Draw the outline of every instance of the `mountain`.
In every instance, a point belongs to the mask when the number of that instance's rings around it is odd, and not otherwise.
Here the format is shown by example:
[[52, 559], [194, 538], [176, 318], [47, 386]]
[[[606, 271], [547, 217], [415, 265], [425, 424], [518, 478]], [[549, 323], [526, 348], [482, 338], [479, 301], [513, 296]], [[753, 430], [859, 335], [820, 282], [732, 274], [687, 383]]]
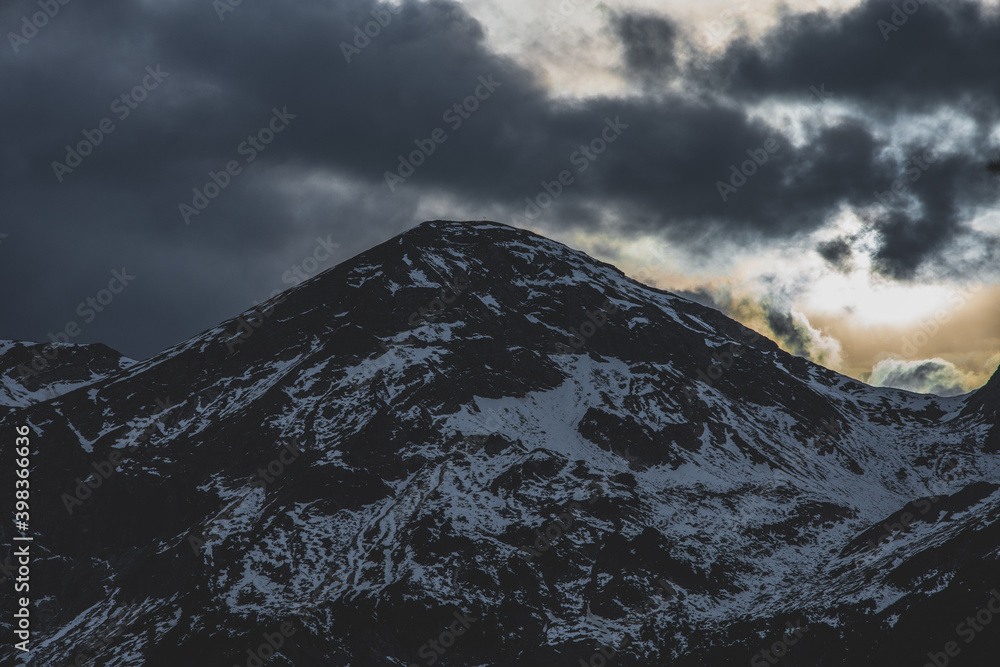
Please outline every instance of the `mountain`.
[[[496, 223], [434, 221], [423, 224], [144, 362], [125, 360], [102, 346], [72, 346], [60, 370], [31, 388], [8, 388], [0, 432], [30, 426], [33, 637], [32, 665], [66, 665], [85, 654], [103, 665], [775, 665], [994, 664], [1000, 633], [975, 614], [1000, 602], [1000, 458], [996, 445], [1000, 379], [966, 396], [946, 398], [868, 386], [781, 351], [777, 345], [714, 310], [630, 279], [615, 268], [535, 234]], [[0, 347], [0, 365], [10, 371], [31, 353], [23, 344]], [[3, 544], [12, 544], [12, 526], [2, 525]]]
[[0, 341], [0, 410], [34, 404], [92, 383], [128, 366], [134, 362], [102, 344], [84, 345], [5, 341]]

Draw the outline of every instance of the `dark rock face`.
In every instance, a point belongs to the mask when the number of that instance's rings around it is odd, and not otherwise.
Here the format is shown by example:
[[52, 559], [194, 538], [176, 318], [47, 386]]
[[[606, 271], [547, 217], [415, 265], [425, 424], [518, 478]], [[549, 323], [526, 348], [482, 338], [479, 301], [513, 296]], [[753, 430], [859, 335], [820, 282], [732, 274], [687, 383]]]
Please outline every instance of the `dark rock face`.
[[[943, 398], [868, 387], [793, 356], [714, 310], [632, 281], [613, 268], [537, 235], [494, 223], [428, 222], [152, 359], [131, 363], [102, 346], [68, 346], [45, 375], [19, 380], [16, 368], [33, 357], [30, 344], [0, 346], [5, 389], [0, 429], [9, 442], [17, 423], [32, 428], [33, 665], [65, 665], [83, 653], [104, 665], [250, 665], [366, 665], [762, 665], [921, 665], [954, 641], [960, 650], [949, 665], [992, 665], [1000, 644], [1000, 626], [960, 634], [957, 625], [987, 606], [1000, 581], [1000, 463], [997, 440], [998, 381], [966, 397]], [[4, 523], [0, 536], [11, 545], [11, 526]]]

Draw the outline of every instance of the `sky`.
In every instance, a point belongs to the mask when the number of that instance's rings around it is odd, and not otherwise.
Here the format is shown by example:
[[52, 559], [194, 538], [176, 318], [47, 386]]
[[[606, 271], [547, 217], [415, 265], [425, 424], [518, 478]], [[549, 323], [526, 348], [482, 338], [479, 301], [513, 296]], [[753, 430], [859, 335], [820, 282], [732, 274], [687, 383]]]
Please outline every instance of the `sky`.
[[1000, 18], [995, 2], [756, 1], [428, 0], [381, 3], [364, 0], [110, 0], [100, 3], [15, 0], [0, 8], [0, 134], [0, 338], [105, 343], [134, 359], [148, 357], [428, 219], [494, 220], [536, 231], [616, 265], [633, 277], [712, 306], [778, 341], [784, 349], [873, 384], [951, 395], [981, 387], [1000, 363], [1000, 178], [985, 167], [1000, 156]]

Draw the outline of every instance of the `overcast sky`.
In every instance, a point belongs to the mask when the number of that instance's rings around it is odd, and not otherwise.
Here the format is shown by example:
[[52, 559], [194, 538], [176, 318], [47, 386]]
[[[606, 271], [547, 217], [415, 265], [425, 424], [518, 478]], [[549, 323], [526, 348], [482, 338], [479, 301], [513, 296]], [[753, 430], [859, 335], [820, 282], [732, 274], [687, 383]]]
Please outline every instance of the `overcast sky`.
[[[532, 229], [612, 262], [633, 276], [710, 304], [779, 341], [785, 348], [863, 380], [943, 394], [968, 390], [984, 383], [1000, 361], [1000, 180], [984, 167], [1000, 155], [1000, 23], [994, 3], [966, 2], [873, 2], [630, 2], [491, 0], [397, 2], [281, 0], [161, 0], [52, 3], [16, 0], [0, 8], [5, 43], [0, 49], [0, 275], [0, 338], [41, 341], [75, 323], [73, 342], [104, 342], [134, 358], [145, 358], [252, 306], [298, 278], [286, 272], [319, 255], [319, 272], [427, 219], [491, 219]], [[537, 211], [527, 205], [564, 171], [573, 178], [551, 204]], [[435, 150], [411, 171], [397, 157], [418, 150], [418, 142]], [[100, 311], [84, 304], [110, 285], [119, 292]]]

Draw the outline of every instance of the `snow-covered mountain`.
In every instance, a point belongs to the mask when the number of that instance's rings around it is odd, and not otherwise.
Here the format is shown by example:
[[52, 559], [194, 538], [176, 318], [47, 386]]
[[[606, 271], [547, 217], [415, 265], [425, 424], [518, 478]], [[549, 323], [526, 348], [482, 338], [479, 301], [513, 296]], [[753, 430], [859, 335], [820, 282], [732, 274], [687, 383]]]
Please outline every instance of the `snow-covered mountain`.
[[995, 665], [1000, 627], [957, 628], [987, 606], [1000, 583], [1000, 375], [972, 394], [948, 399], [868, 386], [796, 357], [714, 310], [633, 281], [614, 268], [545, 238], [497, 223], [427, 222], [149, 360], [129, 361], [102, 346], [67, 346], [47, 376], [17, 377], [33, 344], [0, 344], [0, 433], [28, 423], [32, 433], [33, 595], [37, 605], [32, 665], [66, 665], [83, 652], [102, 665], [579, 665], [922, 665], [939, 653], [953, 665]]
[[0, 340], [0, 411], [10, 408], [28, 406], [67, 393], [72, 390], [90, 384], [130, 365], [134, 362], [104, 345], [54, 344]]

